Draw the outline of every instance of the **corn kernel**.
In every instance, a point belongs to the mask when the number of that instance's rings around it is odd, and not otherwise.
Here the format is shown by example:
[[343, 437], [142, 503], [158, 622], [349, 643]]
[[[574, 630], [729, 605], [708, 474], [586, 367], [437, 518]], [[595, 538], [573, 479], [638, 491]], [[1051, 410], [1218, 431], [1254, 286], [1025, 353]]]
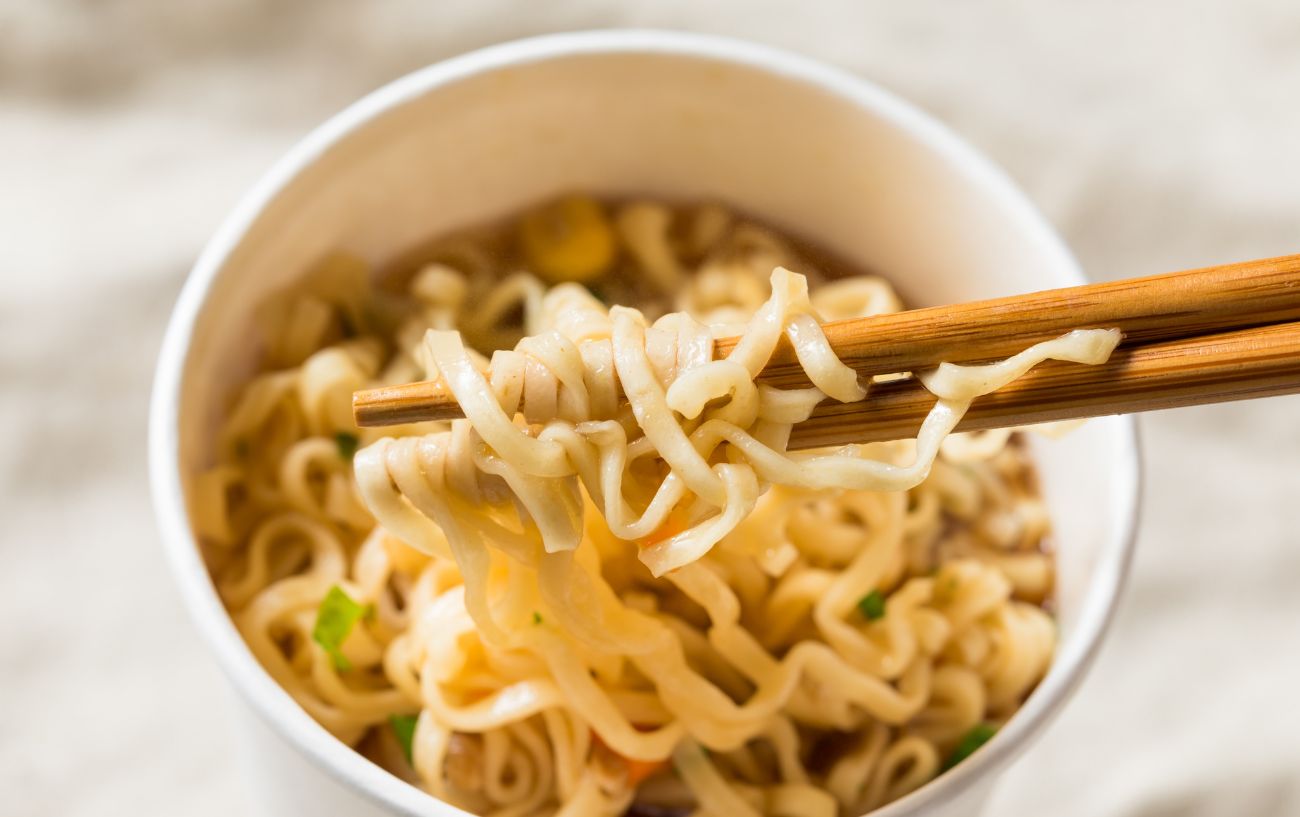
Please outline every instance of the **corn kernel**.
[[591, 198], [580, 196], [571, 196], [543, 206], [525, 215], [521, 222], [520, 241], [530, 269], [552, 283], [592, 281], [606, 273], [614, 260], [615, 238], [611, 225], [600, 204]]

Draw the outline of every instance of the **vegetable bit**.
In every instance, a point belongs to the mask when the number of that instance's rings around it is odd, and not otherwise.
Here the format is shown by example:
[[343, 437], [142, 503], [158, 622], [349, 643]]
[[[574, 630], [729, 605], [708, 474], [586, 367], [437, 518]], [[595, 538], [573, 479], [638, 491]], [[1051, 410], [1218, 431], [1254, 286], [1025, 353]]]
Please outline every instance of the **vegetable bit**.
[[975, 726], [962, 737], [948, 758], [943, 767], [943, 771], [947, 771], [968, 757], [990, 740], [998, 731], [997, 727], [986, 723], [982, 723]]
[[391, 715], [389, 719], [389, 723], [401, 747], [408, 762], [413, 764], [413, 739], [419, 716], [411, 715]]
[[340, 458], [346, 461], [351, 461], [359, 447], [360, 442], [357, 436], [348, 432], [339, 431], [335, 433], [334, 437], [338, 452]]
[[873, 621], [883, 618], [885, 614], [885, 596], [878, 590], [873, 590], [861, 598], [857, 603], [857, 607], [861, 614], [867, 619]]
[[535, 209], [522, 218], [519, 236], [520, 244], [530, 269], [552, 284], [567, 282], [588, 283], [604, 275], [612, 264], [616, 251], [613, 228], [600, 203], [587, 196], [569, 196]]
[[626, 769], [626, 782], [627, 786], [634, 789], [642, 782], [656, 774], [668, 765], [667, 760], [651, 761], [645, 761], [626, 758], [622, 758]]
[[627, 757], [609, 747], [593, 729], [591, 735], [593, 746], [593, 751], [610, 759], [616, 766], [621, 766], [624, 772], [625, 782], [628, 787], [634, 789], [641, 783], [664, 769], [669, 768], [670, 759], [652, 760], [640, 760]]
[[351, 669], [351, 664], [342, 651], [342, 646], [358, 621], [368, 616], [372, 609], [370, 605], [359, 604], [348, 596], [338, 585], [334, 585], [329, 590], [319, 606], [316, 620], [312, 633], [312, 639], [330, 655], [334, 668], [343, 672]]

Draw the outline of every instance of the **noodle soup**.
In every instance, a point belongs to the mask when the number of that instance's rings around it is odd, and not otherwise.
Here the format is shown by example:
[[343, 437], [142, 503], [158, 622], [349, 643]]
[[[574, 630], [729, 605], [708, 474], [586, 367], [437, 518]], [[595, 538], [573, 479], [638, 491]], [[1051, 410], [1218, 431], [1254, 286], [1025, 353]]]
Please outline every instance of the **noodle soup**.
[[[460, 331], [471, 366], [548, 328], [576, 342], [607, 332], [608, 305], [635, 306], [648, 320], [684, 311], [715, 336], [740, 334], [776, 295], [772, 281], [797, 293], [805, 275], [809, 313], [829, 321], [901, 309], [888, 281], [860, 273], [721, 206], [598, 201], [571, 195], [492, 226], [437, 240], [378, 276], [345, 254], [333, 257], [261, 309], [262, 368], [233, 399], [220, 434], [216, 465], [193, 480], [192, 516], [220, 595], [257, 659], [314, 719], [384, 768], [452, 804], [483, 815], [861, 814], [911, 792], [977, 750], [1019, 707], [1045, 673], [1055, 649], [1049, 521], [1025, 449], [1011, 432], [935, 437], [932, 463], [913, 441], [871, 445], [854, 455], [899, 475], [896, 490], [756, 483], [745, 512], [707, 547], [681, 556], [683, 535], [703, 522], [696, 504], [655, 505], [670, 470], [645, 443], [625, 441], [620, 497], [638, 521], [622, 520], [571, 476], [547, 507], [522, 503], [510, 477], [483, 477], [493, 464], [466, 422], [357, 430], [349, 404], [355, 389], [421, 379], [447, 369], [422, 340], [429, 329]], [[625, 410], [615, 391], [589, 394], [583, 412], [566, 405], [556, 374], [520, 359], [516, 395], [554, 395], [519, 404], [527, 420], [594, 413], [634, 438], [643, 419]], [[425, 483], [435, 466], [458, 505], [447, 505], [485, 546], [468, 549], [424, 508], [443, 507]], [[473, 515], [494, 506], [509, 507], [524, 524], [490, 526]], [[780, 448], [782, 423], [746, 425], [754, 438]], [[493, 389], [500, 398], [505, 369], [494, 362]]]

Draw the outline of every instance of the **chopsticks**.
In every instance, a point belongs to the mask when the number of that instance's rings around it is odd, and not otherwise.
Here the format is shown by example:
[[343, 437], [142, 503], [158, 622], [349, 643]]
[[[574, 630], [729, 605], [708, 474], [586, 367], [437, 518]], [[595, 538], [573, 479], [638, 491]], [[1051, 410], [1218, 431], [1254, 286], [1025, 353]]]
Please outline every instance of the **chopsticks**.
[[[839, 357], [863, 378], [931, 367], [941, 362], [973, 363], [1006, 358], [1034, 344], [1080, 328], [1119, 328], [1125, 337], [1109, 361], [1099, 367], [1048, 361], [998, 392], [976, 399], [957, 430], [978, 430], [1300, 392], [1300, 254], [948, 306], [934, 307], [824, 324], [823, 330]], [[935, 400], [914, 378], [872, 384], [866, 400], [848, 404], [826, 401], [792, 431], [790, 448], [897, 439], [914, 435]], [[358, 426], [376, 426], [461, 416], [455, 400], [440, 382], [429, 381], [355, 392], [354, 413]], [[788, 342], [783, 341], [759, 377], [762, 382], [784, 388], [809, 386]], [[728, 354], [738, 338], [715, 340], [714, 357]]]
[[[956, 427], [956, 431], [974, 431], [1300, 393], [1300, 321], [1136, 346], [1120, 345], [1106, 363], [1093, 366], [1047, 360], [1002, 389], [976, 399]], [[884, 441], [915, 436], [936, 398], [917, 381], [910, 379], [872, 384], [866, 400], [848, 404], [824, 401], [808, 420], [793, 427], [789, 448], [800, 449], [856, 442]]]

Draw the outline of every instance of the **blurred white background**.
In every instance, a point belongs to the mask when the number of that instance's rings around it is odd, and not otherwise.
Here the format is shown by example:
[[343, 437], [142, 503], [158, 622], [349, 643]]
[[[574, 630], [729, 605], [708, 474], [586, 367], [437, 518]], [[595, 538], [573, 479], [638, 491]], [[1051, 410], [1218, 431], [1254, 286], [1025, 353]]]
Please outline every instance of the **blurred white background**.
[[[858, 0], [605, 2], [498, 0], [274, 2], [0, 0], [0, 421], [9, 431], [0, 452], [0, 812], [27, 817], [142, 814], [231, 815], [249, 811], [228, 729], [229, 694], [173, 591], [151, 520], [143, 441], [151, 371], [167, 314], [195, 254], [240, 193], [306, 130], [365, 92], [418, 66], [492, 42], [548, 31], [611, 26], [667, 27], [723, 33], [785, 47], [852, 69], [930, 110], [1007, 169], [1056, 224], [1095, 278], [1122, 277], [1300, 251], [1300, 5], [1291, 0], [909, 3]], [[1300, 813], [1300, 397], [1147, 416], [1142, 421], [1147, 464], [1145, 513], [1131, 589], [1100, 660], [1064, 715], [1007, 778], [992, 813], [1014, 817], [1207, 817]]]

